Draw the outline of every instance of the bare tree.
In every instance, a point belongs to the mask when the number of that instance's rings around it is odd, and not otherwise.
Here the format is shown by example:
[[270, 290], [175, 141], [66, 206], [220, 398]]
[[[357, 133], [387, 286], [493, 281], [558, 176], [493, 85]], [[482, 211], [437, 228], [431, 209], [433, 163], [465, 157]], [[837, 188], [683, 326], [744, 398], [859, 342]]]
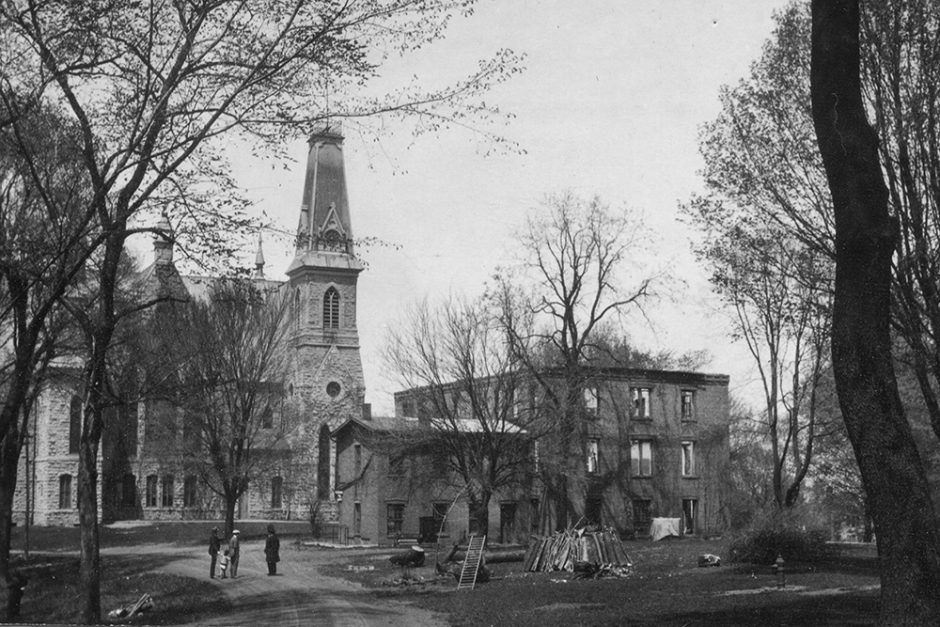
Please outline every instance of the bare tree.
[[811, 95], [814, 126], [832, 198], [835, 221], [836, 275], [832, 330], [832, 352], [836, 386], [848, 434], [854, 448], [877, 531], [882, 586], [880, 620], [882, 624], [912, 625], [930, 623], [940, 614], [940, 530], [923, 465], [902, 405], [893, 364], [890, 333], [892, 261], [898, 244], [898, 224], [889, 211], [889, 191], [883, 179], [877, 134], [868, 121], [862, 92], [858, 0], [813, 0]]
[[[283, 404], [285, 371], [284, 337], [287, 327], [288, 300], [274, 288], [265, 288], [247, 280], [219, 280], [211, 286], [206, 301], [196, 300], [183, 304], [171, 303], [158, 306], [151, 323], [160, 365], [150, 362], [147, 376], [155, 380], [150, 389], [166, 391], [156, 411], [169, 415], [169, 432], [149, 444], [163, 450], [163, 456], [180, 464], [223, 500], [226, 534], [233, 530], [236, 503], [260, 477], [277, 467], [288, 467], [291, 463], [289, 440], [294, 422]], [[175, 418], [182, 413], [182, 439]]]
[[569, 193], [548, 198], [539, 212], [533, 213], [518, 238], [525, 260], [518, 279], [503, 273], [493, 294], [516, 358], [536, 384], [546, 420], [552, 421], [552, 437], [545, 441], [545, 458], [559, 460], [561, 465], [554, 469], [546, 464], [543, 480], [557, 528], [573, 524], [584, 512], [585, 467], [580, 462], [584, 445], [582, 430], [585, 413], [585, 390], [591, 377], [591, 354], [605, 322], [623, 314], [628, 308], [640, 308], [650, 292], [654, 277], [636, 278], [627, 289], [622, 286], [631, 262], [638, 262], [645, 232], [637, 216], [625, 210], [615, 212], [597, 198], [582, 200]]
[[417, 451], [442, 458], [449, 474], [457, 478], [456, 487], [465, 493], [479, 533], [487, 533], [489, 505], [492, 496], [500, 490], [524, 485], [533, 475], [532, 443], [538, 434], [532, 431], [541, 424], [529, 399], [526, 373], [515, 360], [508, 338], [486, 301], [468, 301], [452, 297], [435, 308], [424, 301], [407, 314], [403, 323], [388, 333], [384, 354], [386, 364], [412, 394], [410, 401], [418, 411], [421, 427], [390, 435], [385, 444], [395, 456]]

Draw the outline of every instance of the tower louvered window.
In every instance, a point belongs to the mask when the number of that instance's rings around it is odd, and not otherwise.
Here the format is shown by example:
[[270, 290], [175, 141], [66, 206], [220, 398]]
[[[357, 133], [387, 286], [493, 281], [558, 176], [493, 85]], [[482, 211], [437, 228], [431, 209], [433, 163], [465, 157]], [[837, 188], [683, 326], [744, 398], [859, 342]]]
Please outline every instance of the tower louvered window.
[[323, 325], [325, 329], [339, 329], [339, 305], [340, 297], [338, 292], [334, 287], [330, 287], [325, 293], [323, 301]]

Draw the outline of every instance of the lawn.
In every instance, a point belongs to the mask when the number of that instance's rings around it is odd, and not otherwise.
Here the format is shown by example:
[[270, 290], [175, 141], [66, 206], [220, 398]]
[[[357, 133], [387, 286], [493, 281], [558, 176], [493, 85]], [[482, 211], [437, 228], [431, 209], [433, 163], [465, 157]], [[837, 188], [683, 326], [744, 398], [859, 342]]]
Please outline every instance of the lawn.
[[[208, 582], [161, 573], [152, 572], [166, 561], [158, 555], [151, 554], [138, 556], [102, 557], [101, 607], [104, 620], [109, 610], [134, 603], [144, 593], [150, 594], [158, 606], [144, 619], [147, 624], [177, 624], [197, 622], [202, 618], [214, 617], [227, 610], [229, 603], [222, 592]], [[60, 555], [36, 554], [26, 563], [18, 559], [17, 566], [29, 578], [21, 609], [21, 619], [33, 622], [56, 623], [73, 623], [77, 617], [79, 594], [78, 557]]]
[[[184, 546], [206, 545], [211, 528], [222, 524], [210, 521], [182, 521], [108, 525], [100, 527], [101, 548], [129, 547], [125, 555], [102, 555], [101, 606], [103, 619], [109, 610], [133, 603], [144, 593], [150, 594], [158, 606], [143, 619], [148, 624], [174, 624], [197, 623], [204, 618], [215, 618], [228, 612], [231, 604], [220, 589], [209, 582], [155, 571], [168, 562], [169, 558], [157, 553], [144, 551], [134, 555], [133, 548], [157, 543]], [[33, 622], [67, 623], [75, 621], [78, 605], [79, 528], [75, 527], [34, 527], [29, 530], [30, 559], [26, 561], [22, 552], [26, 545], [25, 528], [14, 528], [12, 544], [14, 567], [29, 578], [21, 609], [21, 619]], [[273, 522], [283, 540], [309, 534], [308, 522]], [[268, 522], [250, 521], [237, 524], [243, 539], [259, 539], [265, 536]]]
[[[223, 529], [224, 523], [217, 521], [176, 521], [154, 522], [133, 521], [100, 526], [100, 544], [102, 548], [168, 543], [183, 546], [207, 544], [210, 531], [215, 525]], [[78, 551], [80, 530], [77, 526], [67, 527], [30, 527], [29, 532], [29, 546], [32, 551]], [[281, 539], [310, 536], [310, 524], [305, 521], [273, 521]], [[242, 540], [251, 540], [265, 538], [268, 521], [242, 521], [237, 524]], [[12, 549], [15, 553], [21, 551], [26, 547], [26, 529], [21, 526], [13, 528]]]
[[[878, 610], [877, 566], [873, 547], [841, 548], [825, 564], [788, 564], [787, 587], [778, 591], [773, 573], [767, 566], [727, 565], [716, 568], [697, 568], [697, 555], [707, 552], [723, 555], [726, 547], [720, 542], [682, 539], [662, 542], [632, 542], [624, 543], [636, 566], [633, 576], [623, 579], [577, 580], [569, 573], [522, 573], [521, 563], [493, 564], [495, 579], [471, 591], [456, 592], [453, 579], [436, 579], [431, 551], [428, 566], [412, 570], [411, 576], [425, 577], [429, 584], [404, 586], [382, 585], [401, 577], [401, 570], [388, 564], [386, 554], [351, 554], [347, 564], [337, 564], [331, 572], [374, 588], [377, 595], [390, 596], [448, 616], [454, 625], [674, 625], [874, 625]], [[346, 570], [349, 564], [360, 567], [373, 566], [375, 570]]]

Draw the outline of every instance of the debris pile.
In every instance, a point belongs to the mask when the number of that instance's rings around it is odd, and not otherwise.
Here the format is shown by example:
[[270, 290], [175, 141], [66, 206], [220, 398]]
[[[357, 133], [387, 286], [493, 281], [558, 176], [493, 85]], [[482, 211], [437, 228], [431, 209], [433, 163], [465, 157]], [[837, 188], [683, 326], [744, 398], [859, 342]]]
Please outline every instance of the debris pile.
[[619, 564], [592, 564], [585, 562], [577, 562], [575, 565], [575, 579], [627, 578], [633, 574], [633, 566], [628, 564], [623, 565]]
[[721, 567], [721, 559], [718, 555], [710, 554], [706, 553], [699, 556], [698, 559], [698, 567]]
[[131, 618], [140, 613], [154, 609], [154, 603], [152, 597], [148, 594], [143, 594], [136, 603], [118, 608], [113, 610], [108, 613], [108, 618], [113, 621], [118, 620], [122, 620]]
[[531, 572], [565, 571], [574, 572], [576, 563], [584, 563], [597, 566], [599, 571], [601, 566], [632, 568], [632, 563], [615, 531], [611, 529], [607, 530], [589, 531], [583, 528], [560, 531], [548, 537], [533, 536], [524, 559], [524, 570]]
[[394, 565], [405, 567], [410, 567], [412, 566], [419, 567], [423, 565], [425, 560], [425, 554], [424, 549], [417, 545], [413, 545], [407, 550], [396, 554], [390, 557], [389, 561]]

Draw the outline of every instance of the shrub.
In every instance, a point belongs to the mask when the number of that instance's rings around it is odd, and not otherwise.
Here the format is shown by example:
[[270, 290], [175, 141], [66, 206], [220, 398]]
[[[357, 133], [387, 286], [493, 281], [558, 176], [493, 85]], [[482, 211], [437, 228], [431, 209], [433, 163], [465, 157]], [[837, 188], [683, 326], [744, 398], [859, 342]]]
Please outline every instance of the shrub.
[[828, 556], [828, 529], [806, 508], [796, 507], [781, 511], [776, 509], [757, 515], [750, 524], [733, 538], [730, 547], [730, 561], [763, 564], [772, 564], [780, 554], [788, 563], [792, 561], [814, 563]]

